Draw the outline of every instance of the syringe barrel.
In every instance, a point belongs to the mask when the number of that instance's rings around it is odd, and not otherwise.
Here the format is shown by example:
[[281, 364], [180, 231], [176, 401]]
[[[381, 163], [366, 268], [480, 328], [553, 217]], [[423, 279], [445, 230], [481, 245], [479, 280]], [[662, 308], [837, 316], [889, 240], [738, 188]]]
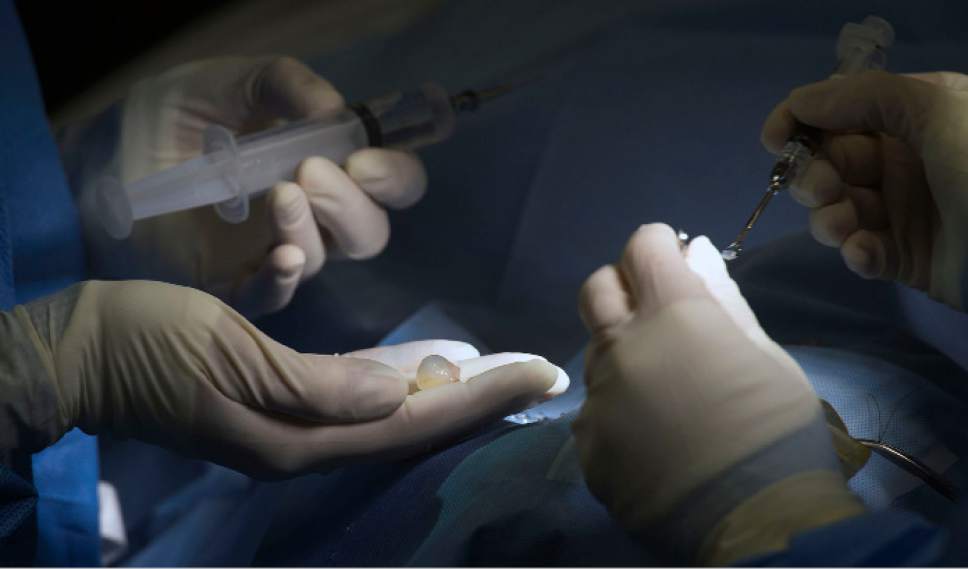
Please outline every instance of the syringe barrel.
[[250, 135], [236, 138], [222, 127], [212, 126], [206, 134], [206, 154], [126, 185], [108, 177], [101, 181], [96, 194], [104, 226], [113, 237], [122, 238], [129, 235], [132, 221], [216, 203], [219, 215], [231, 222], [242, 222], [248, 215], [248, 200], [263, 193], [280, 180], [294, 180], [298, 165], [307, 158], [320, 155], [341, 164], [356, 150], [369, 146], [379, 146], [412, 150], [444, 140], [452, 134], [456, 121], [448, 93], [440, 85], [428, 83], [413, 91], [391, 93], [351, 107], [321, 119], [308, 119]]
[[336, 163], [343, 163], [354, 151], [369, 146], [412, 150], [438, 142], [450, 136], [454, 130], [455, 118], [447, 92], [439, 85], [428, 83], [411, 92], [395, 92], [352, 106], [324, 119], [303, 121], [260, 133], [242, 137], [236, 141], [239, 157], [239, 184], [250, 197], [258, 195], [280, 180], [294, 180], [295, 170], [302, 161], [311, 156], [323, 156]]
[[149, 176], [128, 185], [128, 191], [132, 199], [132, 213], [135, 220], [166, 213], [175, 205], [185, 208], [198, 206], [231, 198], [233, 194], [232, 190], [226, 185], [218, 166], [229, 157], [214, 155], [204, 155], [181, 164], [179, 168], [173, 168], [160, 172], [155, 176]]
[[296, 170], [301, 162], [310, 156], [322, 156], [341, 164], [355, 151], [369, 145], [367, 134], [357, 114], [346, 108], [335, 115], [320, 119], [312, 119], [237, 138], [239, 184], [249, 197], [257, 196], [281, 180], [295, 180]]

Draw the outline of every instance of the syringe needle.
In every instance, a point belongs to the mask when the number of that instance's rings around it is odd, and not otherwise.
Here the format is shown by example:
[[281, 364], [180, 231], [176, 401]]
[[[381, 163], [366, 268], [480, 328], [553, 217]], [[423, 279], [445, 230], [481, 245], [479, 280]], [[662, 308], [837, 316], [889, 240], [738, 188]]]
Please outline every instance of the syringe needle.
[[771, 171], [768, 187], [766, 192], [759, 202], [735, 240], [720, 253], [725, 261], [735, 260], [743, 251], [743, 244], [748, 234], [766, 208], [773, 196], [789, 186], [800, 170], [805, 167], [813, 155], [814, 149], [820, 144], [815, 141], [820, 137], [817, 130], [810, 127], [804, 127], [788, 141]]
[[756, 206], [742, 229], [732, 243], [723, 250], [721, 252], [723, 259], [727, 261], [731, 261], [737, 258], [743, 249], [743, 244], [748, 234], [766, 208], [773, 196], [777, 194], [782, 188], [779, 185], [771, 184]]
[[485, 89], [477, 90], [466, 90], [450, 97], [451, 107], [457, 112], [474, 111], [482, 104], [509, 93], [514, 87], [509, 84], [504, 84]]

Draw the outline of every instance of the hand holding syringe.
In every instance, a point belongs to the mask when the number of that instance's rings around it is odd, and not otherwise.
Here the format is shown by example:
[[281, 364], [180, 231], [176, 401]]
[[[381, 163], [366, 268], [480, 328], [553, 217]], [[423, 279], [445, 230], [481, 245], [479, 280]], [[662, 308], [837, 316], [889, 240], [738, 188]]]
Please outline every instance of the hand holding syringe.
[[238, 138], [224, 127], [212, 126], [206, 130], [203, 155], [131, 183], [123, 183], [116, 178], [106, 177], [99, 181], [96, 196], [103, 226], [112, 237], [123, 239], [129, 235], [134, 221], [212, 204], [224, 220], [235, 223], [245, 221], [249, 212], [249, 200], [265, 193], [279, 180], [291, 180], [299, 164], [310, 156], [323, 156], [339, 164], [355, 151], [368, 146], [386, 147], [411, 150], [444, 140], [453, 133], [458, 112], [474, 110], [482, 103], [505, 93], [511, 89], [503, 86], [481, 91], [465, 91], [452, 97], [439, 85], [430, 83], [413, 92], [397, 92], [354, 105], [324, 119], [308, 119]]
[[[783, 148], [771, 172], [767, 190], [734, 241], [722, 251], [723, 258], [729, 262], [741, 255], [745, 238], [769, 203], [772, 197], [789, 186], [805, 169], [820, 147], [822, 135], [818, 129], [801, 124]], [[838, 76], [852, 75], [868, 70], [883, 69], [886, 64], [886, 49], [894, 42], [894, 32], [890, 23], [876, 16], [869, 16], [860, 24], [846, 23], [841, 30], [837, 46], [838, 66], [833, 75]]]

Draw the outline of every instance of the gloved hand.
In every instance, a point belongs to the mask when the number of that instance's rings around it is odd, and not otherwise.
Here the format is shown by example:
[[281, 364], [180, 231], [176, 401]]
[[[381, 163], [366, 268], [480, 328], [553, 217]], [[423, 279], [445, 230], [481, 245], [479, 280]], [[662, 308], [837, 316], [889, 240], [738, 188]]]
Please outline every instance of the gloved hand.
[[968, 147], [968, 76], [952, 73], [931, 73], [902, 76], [870, 71], [861, 75], [831, 79], [796, 89], [767, 118], [761, 138], [768, 149], [776, 153], [793, 130], [797, 121], [826, 130], [822, 151], [791, 189], [792, 197], [810, 209], [811, 232], [820, 243], [839, 248], [847, 266], [862, 277], [894, 280], [921, 290], [958, 309], [965, 308], [963, 294], [968, 244]]
[[[136, 222], [131, 237], [122, 243], [109, 238], [101, 228], [91, 198], [86, 198], [85, 226], [95, 274], [116, 278], [145, 278], [189, 285], [216, 295], [250, 317], [280, 309], [289, 302], [298, 284], [319, 272], [327, 257], [343, 255], [352, 259], [365, 259], [380, 253], [390, 236], [386, 208], [406, 208], [422, 198], [427, 179], [420, 161], [413, 154], [389, 149], [364, 149], [352, 154], [342, 166], [321, 157], [308, 158], [299, 168], [294, 182], [279, 182], [268, 195], [254, 201], [248, 220], [238, 225], [224, 222], [210, 206]], [[330, 84], [301, 63], [289, 58], [223, 58], [187, 64], [137, 84], [122, 103], [117, 154], [113, 167], [125, 182], [135, 180], [201, 154], [205, 129], [214, 123], [243, 134], [274, 126], [281, 121], [325, 116], [344, 107], [343, 98]], [[82, 151], [91, 145], [75, 137]], [[96, 177], [86, 179], [88, 195]]]
[[581, 293], [581, 314], [592, 335], [586, 363], [587, 399], [573, 427], [588, 487], [626, 528], [677, 562], [727, 564], [744, 557], [784, 547], [792, 533], [861, 512], [861, 506], [846, 488], [817, 397], [796, 362], [766, 335], [728, 273], [718, 251], [705, 237], [695, 238], [683, 254], [675, 233], [667, 225], [645, 225], [632, 236], [619, 263], [601, 268], [588, 279]]
[[[271, 340], [233, 310], [207, 294], [188, 288], [145, 281], [103, 282], [91, 281], [0, 315], [2, 400], [0, 406], [0, 451], [15, 447], [36, 452], [76, 425], [89, 433], [112, 432], [166, 446], [191, 456], [208, 459], [258, 477], [277, 477], [320, 470], [356, 461], [394, 458], [418, 453], [480, 425], [482, 421], [510, 413], [567, 387], [567, 376], [555, 367], [528, 354], [499, 354], [481, 358], [473, 347], [459, 342], [434, 341], [371, 349], [341, 356], [301, 354]], [[435, 353], [458, 362], [469, 381], [408, 395], [408, 383], [422, 358]]]

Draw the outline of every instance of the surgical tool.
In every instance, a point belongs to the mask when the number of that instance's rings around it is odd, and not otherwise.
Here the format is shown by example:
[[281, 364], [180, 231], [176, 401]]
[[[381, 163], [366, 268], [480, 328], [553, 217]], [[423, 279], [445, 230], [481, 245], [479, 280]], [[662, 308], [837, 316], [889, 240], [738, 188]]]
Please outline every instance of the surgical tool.
[[952, 483], [917, 459], [892, 446], [882, 442], [866, 439], [855, 439], [856, 442], [876, 452], [889, 461], [911, 474], [923, 480], [926, 484], [946, 498], [953, 502], [958, 500], [958, 490]]
[[442, 141], [454, 132], [457, 114], [476, 111], [480, 106], [509, 92], [513, 87], [508, 84], [481, 90], [466, 90], [452, 96], [437, 83], [426, 83], [414, 91], [394, 92], [350, 106], [332, 116], [293, 122], [276, 128], [238, 137], [222, 126], [210, 126], [204, 132], [203, 155], [129, 183], [124, 183], [118, 177], [106, 176], [99, 180], [94, 196], [104, 228], [115, 239], [124, 239], [130, 234], [134, 221], [213, 204], [220, 217], [231, 223], [239, 223], [248, 218], [250, 200], [267, 192], [279, 180], [293, 180], [298, 165], [309, 156], [323, 156], [340, 164], [355, 151], [368, 146], [412, 150]]
[[[818, 129], [800, 123], [793, 135], [788, 139], [770, 173], [767, 189], [736, 238], [721, 253], [726, 262], [736, 259], [742, 252], [745, 239], [775, 195], [787, 187], [802, 173], [819, 150], [822, 143], [822, 132]], [[833, 76], [852, 75], [866, 70], [883, 69], [886, 64], [886, 49], [894, 42], [894, 30], [889, 22], [876, 16], [867, 16], [861, 24], [848, 23], [843, 26], [839, 35], [837, 47], [838, 66]]]

